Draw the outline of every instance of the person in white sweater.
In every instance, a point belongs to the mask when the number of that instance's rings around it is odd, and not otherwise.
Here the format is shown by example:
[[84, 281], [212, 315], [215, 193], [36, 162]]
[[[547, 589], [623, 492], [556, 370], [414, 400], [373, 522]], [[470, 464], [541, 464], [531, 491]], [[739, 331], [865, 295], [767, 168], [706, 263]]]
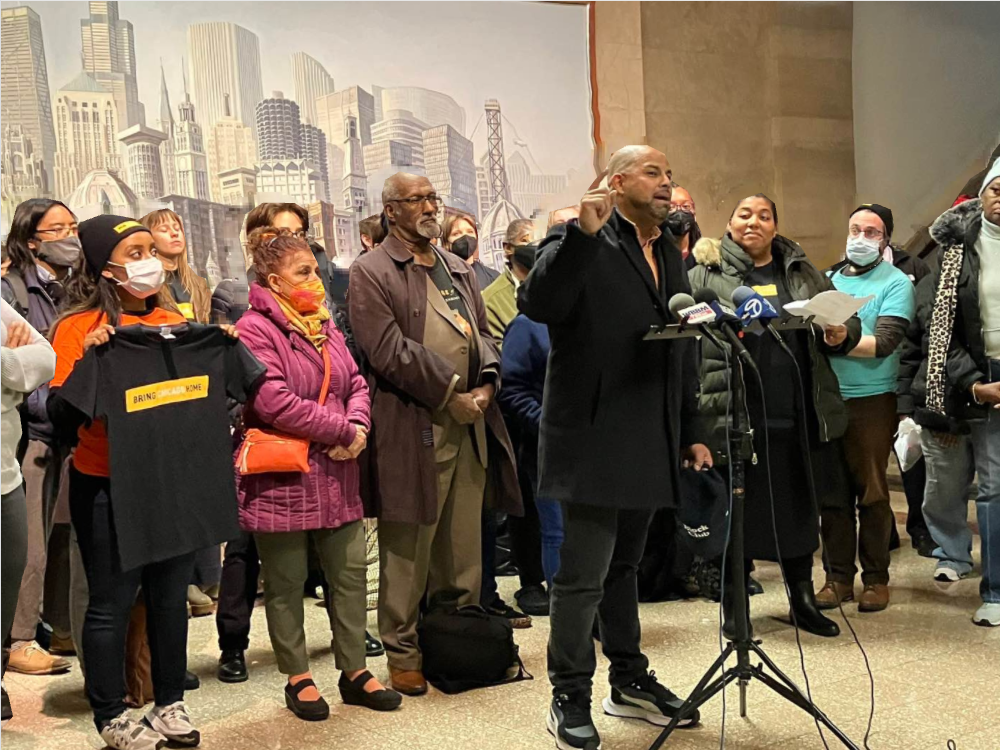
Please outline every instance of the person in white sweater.
[[[54, 376], [56, 356], [50, 344], [36, 331], [5, 301], [0, 301], [2, 308], [2, 393], [0, 399], [0, 489], [2, 493], [2, 512], [0, 530], [2, 538], [2, 624], [4, 641], [9, 637], [27, 554], [27, 527], [26, 504], [17, 452], [21, 436], [21, 419], [17, 408], [26, 396]], [[3, 690], [3, 721], [10, 719], [10, 708], [7, 693]]]

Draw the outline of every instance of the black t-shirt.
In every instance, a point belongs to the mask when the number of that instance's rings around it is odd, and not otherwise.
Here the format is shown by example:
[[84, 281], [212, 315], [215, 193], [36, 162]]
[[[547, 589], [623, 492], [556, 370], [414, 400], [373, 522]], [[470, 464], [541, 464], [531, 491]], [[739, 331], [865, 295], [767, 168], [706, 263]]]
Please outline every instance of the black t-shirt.
[[[800, 411], [795, 369], [792, 362], [770, 335], [761, 331], [756, 335], [750, 334], [744, 337], [744, 343], [756, 362], [764, 380], [764, 397], [766, 404], [768, 425], [773, 428], [793, 428]], [[776, 264], [773, 260], [768, 266], [757, 267], [745, 277], [744, 283], [770, 302], [780, 314], [784, 306], [793, 300], [783, 274], [776, 269]], [[805, 331], [794, 331], [783, 336], [794, 353], [808, 388], [810, 369]], [[755, 378], [748, 378], [747, 385], [752, 417], [756, 412], [760, 421], [764, 418], [759, 389]]]
[[[91, 349], [75, 366], [72, 374], [59, 391], [60, 397], [91, 420], [104, 419], [108, 433], [112, 508], [123, 571], [216, 545], [236, 537], [239, 530], [227, 396], [243, 403], [266, 368], [242, 345], [215, 326], [188, 324], [165, 329], [138, 325], [118, 328], [108, 344]], [[172, 338], [163, 338], [161, 330], [167, 331]]]
[[465, 303], [455, 287], [449, 270], [446, 264], [438, 258], [433, 266], [427, 269], [432, 281], [438, 289], [451, 310], [455, 312], [461, 318], [460, 322], [466, 331], [466, 335], [471, 337], [472, 333], [471, 324], [471, 316]]
[[191, 295], [184, 287], [181, 281], [179, 274], [175, 272], [167, 272], [167, 283], [180, 312], [189, 320], [195, 320], [195, 315]]

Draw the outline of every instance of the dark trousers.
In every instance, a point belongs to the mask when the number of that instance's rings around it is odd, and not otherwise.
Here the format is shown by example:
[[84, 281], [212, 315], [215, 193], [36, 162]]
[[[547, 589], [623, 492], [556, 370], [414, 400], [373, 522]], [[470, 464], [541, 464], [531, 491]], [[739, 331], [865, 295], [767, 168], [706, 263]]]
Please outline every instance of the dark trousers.
[[252, 615], [256, 600], [261, 566], [257, 548], [253, 535], [244, 532], [226, 545], [216, 617], [220, 651], [244, 651], [248, 649]]
[[482, 540], [482, 549], [481, 553], [482, 565], [482, 577], [480, 602], [483, 607], [488, 607], [494, 604], [498, 597], [498, 586], [496, 578], [496, 549], [498, 529], [500, 520], [499, 515], [496, 511], [490, 508], [484, 507], [482, 514], [481, 530]]
[[927, 476], [925, 459], [921, 458], [909, 471], [901, 473], [903, 486], [908, 506], [908, 512], [906, 524], [907, 533], [913, 539], [923, 535], [929, 535], [928, 527], [924, 519], [922, 511]]
[[863, 585], [889, 584], [890, 538], [895, 522], [891, 507], [887, 476], [888, 460], [898, 422], [895, 394], [882, 394], [876, 396], [852, 399], [846, 402], [850, 415], [849, 427], [843, 441], [853, 491], [847, 499], [836, 505], [830, 504], [822, 509], [822, 536], [828, 559], [827, 579], [838, 583], [853, 584], [857, 572], [856, 557], [860, 558]]
[[[26, 564], [28, 545], [28, 532], [27, 509], [23, 484], [0, 498], [0, 511], [2, 511], [2, 550], [2, 603], [0, 609], [2, 616], [3, 644], [7, 642], [15, 615], [21, 583]], [[4, 664], [6, 667], [6, 651]]]
[[83, 649], [88, 655], [86, 689], [98, 730], [126, 710], [125, 657], [129, 620], [140, 586], [145, 600], [155, 702], [160, 707], [183, 701], [188, 627], [186, 595], [194, 564], [193, 553], [126, 571], [122, 571], [107, 479], [84, 475], [74, 470], [70, 475], [70, 508], [89, 587], [89, 602], [84, 623]]
[[548, 669], [554, 695], [591, 696], [596, 660], [592, 631], [595, 615], [599, 617], [603, 651], [611, 663], [610, 682], [613, 687], [626, 686], [647, 672], [649, 662], [642, 653], [637, 591], [637, 569], [642, 557], [652, 513], [648, 510], [620, 510], [566, 502], [563, 506], [564, 534], [560, 568], [555, 577], [551, 601], [551, 631], [548, 649]]
[[525, 472], [519, 470], [519, 482], [523, 498], [524, 512], [522, 517], [509, 516], [509, 523], [513, 557], [518, 567], [520, 584], [522, 588], [530, 586], [540, 586], [545, 580], [545, 573], [542, 563], [542, 543], [540, 519], [533, 495], [533, 488]]

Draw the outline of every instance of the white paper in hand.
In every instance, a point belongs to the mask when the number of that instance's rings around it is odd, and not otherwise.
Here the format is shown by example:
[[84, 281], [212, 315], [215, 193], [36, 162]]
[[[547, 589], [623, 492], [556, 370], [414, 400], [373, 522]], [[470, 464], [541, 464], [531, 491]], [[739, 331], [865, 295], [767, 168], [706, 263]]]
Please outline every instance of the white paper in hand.
[[855, 298], [843, 292], [835, 290], [830, 290], [821, 293], [809, 300], [803, 301], [795, 301], [784, 305], [783, 309], [790, 314], [803, 317], [813, 317], [816, 324], [822, 327], [842, 325], [875, 297]]

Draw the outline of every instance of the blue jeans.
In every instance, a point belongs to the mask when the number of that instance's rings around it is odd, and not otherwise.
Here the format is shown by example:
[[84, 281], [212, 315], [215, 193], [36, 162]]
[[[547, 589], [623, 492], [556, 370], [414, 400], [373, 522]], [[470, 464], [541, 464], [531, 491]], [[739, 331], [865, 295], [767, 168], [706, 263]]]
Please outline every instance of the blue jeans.
[[560, 552], [564, 538], [562, 508], [559, 502], [535, 497], [535, 503], [537, 508], [541, 529], [542, 555], [542, 566], [548, 587], [551, 593], [554, 578], [560, 567]]
[[[991, 407], [985, 420], [972, 423], [972, 441], [979, 486], [977, 501], [977, 514], [982, 542], [982, 560], [983, 574], [981, 584], [981, 592], [984, 603], [1000, 603], [1000, 411]], [[992, 382], [1000, 381], [1000, 361], [992, 360]]]
[[973, 567], [972, 551], [973, 537], [968, 521], [968, 493], [974, 477], [975, 468], [971, 440], [965, 436], [957, 436], [958, 444], [952, 447], [942, 446], [930, 430], [924, 429], [921, 434], [921, 444], [926, 463], [927, 478], [923, 504], [923, 515], [934, 542], [938, 545], [933, 554], [942, 565], [953, 569], [962, 575], [970, 573]]

